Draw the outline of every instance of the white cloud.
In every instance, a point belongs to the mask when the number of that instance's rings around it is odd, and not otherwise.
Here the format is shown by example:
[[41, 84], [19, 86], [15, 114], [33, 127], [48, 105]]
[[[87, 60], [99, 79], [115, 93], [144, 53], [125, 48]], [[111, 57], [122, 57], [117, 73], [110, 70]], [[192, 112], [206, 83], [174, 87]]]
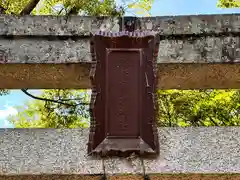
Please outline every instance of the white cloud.
[[18, 113], [16, 109], [10, 106], [4, 106], [7, 108], [5, 109], [0, 110], [0, 119], [6, 118], [6, 117], [10, 115], [14, 115]]
[[18, 113], [16, 109], [14, 107], [10, 106], [4, 106], [7, 108], [5, 109], [0, 110], [0, 121], [2, 121], [5, 123], [1, 124], [5, 127], [10, 127], [12, 126], [8, 121], [6, 118], [10, 115], [16, 115]]

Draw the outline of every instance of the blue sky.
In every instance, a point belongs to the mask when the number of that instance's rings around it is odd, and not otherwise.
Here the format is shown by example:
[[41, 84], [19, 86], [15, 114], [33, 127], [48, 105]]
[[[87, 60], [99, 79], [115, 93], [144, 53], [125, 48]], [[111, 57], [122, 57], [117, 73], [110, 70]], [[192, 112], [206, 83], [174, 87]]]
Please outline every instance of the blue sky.
[[[236, 13], [240, 13], [240, 8], [226, 9], [216, 8], [217, 0], [155, 0], [155, 2], [151, 11], [151, 15], [154, 16], [159, 16], [178, 15], [211, 14], [223, 14]], [[31, 100], [31, 98], [30, 98], [18, 90], [12, 90], [10, 94], [5, 96], [0, 96], [0, 128], [9, 128], [13, 127], [6, 119], [7, 116], [11, 114], [16, 114], [17, 112], [14, 106], [18, 105], [22, 105], [25, 101]], [[32, 90], [31, 92], [36, 95], [40, 93], [40, 91], [38, 90]], [[134, 14], [129, 13], [127, 15], [131, 16]]]
[[152, 8], [151, 13], [152, 16], [159, 16], [178, 15], [186, 15], [205, 14], [222, 14], [227, 13], [225, 14], [234, 13], [240, 13], [240, 8], [236, 8], [228, 9], [217, 8], [216, 5], [218, 1], [216, 0], [153, 0], [155, 1]]
[[[0, 128], [9, 128], [14, 126], [8, 122], [6, 118], [9, 115], [18, 113], [17, 112], [17, 110], [13, 107], [16, 106], [23, 105], [25, 101], [31, 100], [32, 99], [19, 90], [11, 90], [10, 94], [5, 96], [0, 96]], [[42, 92], [39, 90], [32, 90], [28, 91], [35, 95], [38, 95]]]

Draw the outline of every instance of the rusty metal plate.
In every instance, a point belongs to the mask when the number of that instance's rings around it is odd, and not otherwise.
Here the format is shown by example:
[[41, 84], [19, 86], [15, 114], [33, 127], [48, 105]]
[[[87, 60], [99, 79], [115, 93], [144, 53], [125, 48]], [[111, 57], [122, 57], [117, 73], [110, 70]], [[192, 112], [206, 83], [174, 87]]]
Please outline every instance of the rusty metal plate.
[[[120, 137], [118, 136], [129, 138], [136, 137], [136, 135], [140, 134], [139, 130], [140, 109], [139, 108], [140, 98], [139, 87], [141, 72], [140, 74], [141, 54], [141, 50], [129, 51], [124, 50], [126, 49], [107, 49], [106, 70], [106, 101], [105, 105], [106, 113], [106, 119], [105, 119], [107, 134], [108, 138], [115, 137]], [[113, 106], [115, 108], [109, 108]]]
[[127, 32], [113, 33], [100, 32], [94, 36], [91, 45], [92, 59], [97, 62], [93, 66], [90, 74], [93, 87], [92, 91], [90, 112], [91, 116], [91, 122], [88, 149], [88, 154], [112, 155], [127, 156], [133, 152], [140, 155], [157, 155], [159, 151], [156, 123], [156, 112], [157, 112], [155, 99], [156, 95], [156, 60], [158, 49], [159, 40], [156, 35], [151, 32], [131, 33]]

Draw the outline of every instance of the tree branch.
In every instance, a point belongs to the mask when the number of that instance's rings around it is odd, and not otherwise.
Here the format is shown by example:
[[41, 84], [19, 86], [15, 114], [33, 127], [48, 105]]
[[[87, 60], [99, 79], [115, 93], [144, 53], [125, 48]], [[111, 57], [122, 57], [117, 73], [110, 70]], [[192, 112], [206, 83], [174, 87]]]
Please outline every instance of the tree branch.
[[7, 9], [0, 5], [0, 14], [6, 14], [6, 11]]
[[[30, 97], [35, 99], [40, 100], [47, 102], [51, 102], [56, 103], [63, 105], [72, 106], [85, 105], [89, 105], [89, 103], [83, 103], [75, 104], [75, 105], [63, 102], [64, 101], [68, 101], [65, 99], [57, 101], [59, 100], [56, 100], [50, 99], [39, 97], [33, 95], [28, 92], [27, 93], [27, 89], [21, 89], [22, 92]], [[20, 13], [20, 15], [27, 15], [31, 13], [32, 11], [37, 5], [40, 1], [41, 0], [30, 0], [30, 1]], [[73, 15], [78, 14], [77, 8], [75, 6], [69, 11], [68, 15]]]
[[72, 8], [71, 9], [68, 13], [67, 15], [77, 15], [78, 13], [78, 11], [76, 7], [75, 6]]
[[51, 99], [44, 98], [35, 96], [28, 92], [27, 89], [21, 89], [22, 92], [28, 96], [35, 99], [49, 102], [57, 103], [62, 105], [71, 106], [85, 105], [89, 105], [89, 103], [80, 103], [73, 105], [75, 104], [71, 104], [60, 101], [55, 100]]
[[210, 116], [209, 115], [210, 120], [215, 126], [219, 126], [219, 124]]
[[37, 5], [38, 4], [40, 0], [30, 0], [30, 1], [24, 8], [20, 13], [20, 15], [29, 15]]

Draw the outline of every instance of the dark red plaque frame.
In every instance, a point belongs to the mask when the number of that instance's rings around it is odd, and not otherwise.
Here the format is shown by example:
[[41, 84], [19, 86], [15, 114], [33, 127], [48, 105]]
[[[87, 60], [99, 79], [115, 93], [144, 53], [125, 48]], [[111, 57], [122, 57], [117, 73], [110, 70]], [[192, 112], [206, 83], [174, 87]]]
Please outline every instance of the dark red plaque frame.
[[156, 115], [157, 111], [156, 100], [156, 64], [159, 45], [159, 36], [152, 32], [121, 32], [117, 33], [103, 32], [98, 32], [93, 38], [91, 45], [92, 60], [98, 62], [91, 68], [91, 80], [93, 88], [92, 91], [90, 112], [91, 116], [91, 122], [88, 149], [88, 154], [98, 154], [102, 156], [116, 155], [121, 156], [127, 156], [133, 152], [140, 155], [157, 155], [159, 151], [158, 135], [156, 125]]

